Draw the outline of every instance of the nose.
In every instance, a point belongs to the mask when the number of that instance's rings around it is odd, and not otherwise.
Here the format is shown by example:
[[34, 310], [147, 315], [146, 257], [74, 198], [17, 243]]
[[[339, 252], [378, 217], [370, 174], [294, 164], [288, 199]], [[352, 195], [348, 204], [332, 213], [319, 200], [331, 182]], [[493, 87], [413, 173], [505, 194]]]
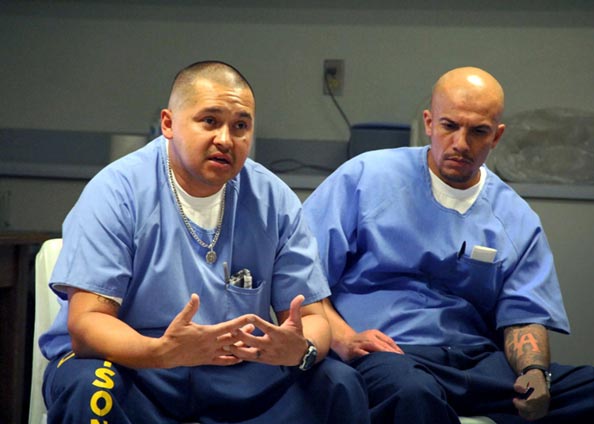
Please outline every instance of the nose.
[[230, 149], [232, 145], [232, 140], [230, 131], [227, 125], [222, 125], [215, 136], [214, 140], [214, 144], [222, 150], [226, 151]]
[[469, 135], [467, 130], [463, 128], [460, 128], [458, 132], [455, 134], [454, 139], [453, 148], [457, 151], [465, 151], [469, 150]]

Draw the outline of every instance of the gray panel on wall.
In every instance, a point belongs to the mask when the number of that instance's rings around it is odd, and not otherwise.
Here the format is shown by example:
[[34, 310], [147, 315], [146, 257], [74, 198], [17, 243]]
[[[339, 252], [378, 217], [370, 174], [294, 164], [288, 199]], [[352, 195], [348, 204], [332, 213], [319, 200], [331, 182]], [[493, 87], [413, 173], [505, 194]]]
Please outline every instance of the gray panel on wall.
[[112, 161], [141, 146], [146, 143], [146, 137], [132, 134], [115, 134], [92, 132], [27, 129], [0, 129], [0, 176], [90, 179], [105, 166]]

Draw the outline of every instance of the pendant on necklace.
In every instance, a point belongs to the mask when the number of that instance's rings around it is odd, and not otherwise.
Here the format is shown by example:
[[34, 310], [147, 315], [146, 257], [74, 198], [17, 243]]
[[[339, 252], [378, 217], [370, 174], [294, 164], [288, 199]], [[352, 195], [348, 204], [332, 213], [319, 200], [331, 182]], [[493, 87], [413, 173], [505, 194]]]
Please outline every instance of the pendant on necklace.
[[205, 258], [207, 263], [212, 264], [217, 260], [217, 255], [215, 251], [213, 250], [209, 250], [206, 255]]

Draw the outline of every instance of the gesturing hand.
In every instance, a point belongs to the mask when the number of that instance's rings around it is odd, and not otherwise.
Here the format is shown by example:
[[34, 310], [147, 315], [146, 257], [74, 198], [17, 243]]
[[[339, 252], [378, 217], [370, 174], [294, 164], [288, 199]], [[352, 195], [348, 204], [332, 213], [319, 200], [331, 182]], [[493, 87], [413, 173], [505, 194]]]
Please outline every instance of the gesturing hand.
[[237, 358], [274, 365], [282, 365], [291, 366], [298, 365], [307, 349], [307, 342], [303, 335], [303, 329], [301, 311], [301, 306], [304, 300], [303, 295], [298, 295], [291, 302], [288, 317], [279, 327], [256, 316], [253, 325], [262, 331], [263, 335], [257, 337], [244, 329], [237, 329], [233, 334], [241, 343], [229, 346], [229, 351]]
[[241, 359], [231, 355], [225, 348], [239, 341], [233, 334], [237, 333], [246, 334], [253, 328], [252, 323], [257, 317], [253, 315], [244, 315], [229, 321], [213, 325], [200, 325], [191, 321], [200, 308], [200, 300], [196, 294], [192, 294], [191, 298], [182, 310], [172, 321], [163, 335], [159, 340], [159, 346], [156, 353], [162, 358], [162, 367], [167, 368], [179, 366], [214, 365], [233, 365], [239, 363]]

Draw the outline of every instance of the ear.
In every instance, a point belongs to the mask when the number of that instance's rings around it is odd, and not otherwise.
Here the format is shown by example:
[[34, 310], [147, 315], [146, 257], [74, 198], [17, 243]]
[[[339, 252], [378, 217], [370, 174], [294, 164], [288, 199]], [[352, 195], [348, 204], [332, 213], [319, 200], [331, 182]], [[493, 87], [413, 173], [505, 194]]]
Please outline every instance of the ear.
[[428, 137], [432, 137], [432, 130], [431, 126], [432, 122], [432, 116], [430, 111], [428, 110], [424, 110], [423, 113], [423, 119], [425, 128], [425, 132]]
[[172, 127], [173, 123], [173, 114], [171, 110], [167, 109], [163, 109], [161, 112], [161, 130], [164, 137], [168, 139], [173, 139], [173, 131]]
[[505, 124], [499, 124], [497, 128], [494, 140], [493, 140], [491, 149], [493, 149], [495, 148], [504, 132], [505, 128]]

